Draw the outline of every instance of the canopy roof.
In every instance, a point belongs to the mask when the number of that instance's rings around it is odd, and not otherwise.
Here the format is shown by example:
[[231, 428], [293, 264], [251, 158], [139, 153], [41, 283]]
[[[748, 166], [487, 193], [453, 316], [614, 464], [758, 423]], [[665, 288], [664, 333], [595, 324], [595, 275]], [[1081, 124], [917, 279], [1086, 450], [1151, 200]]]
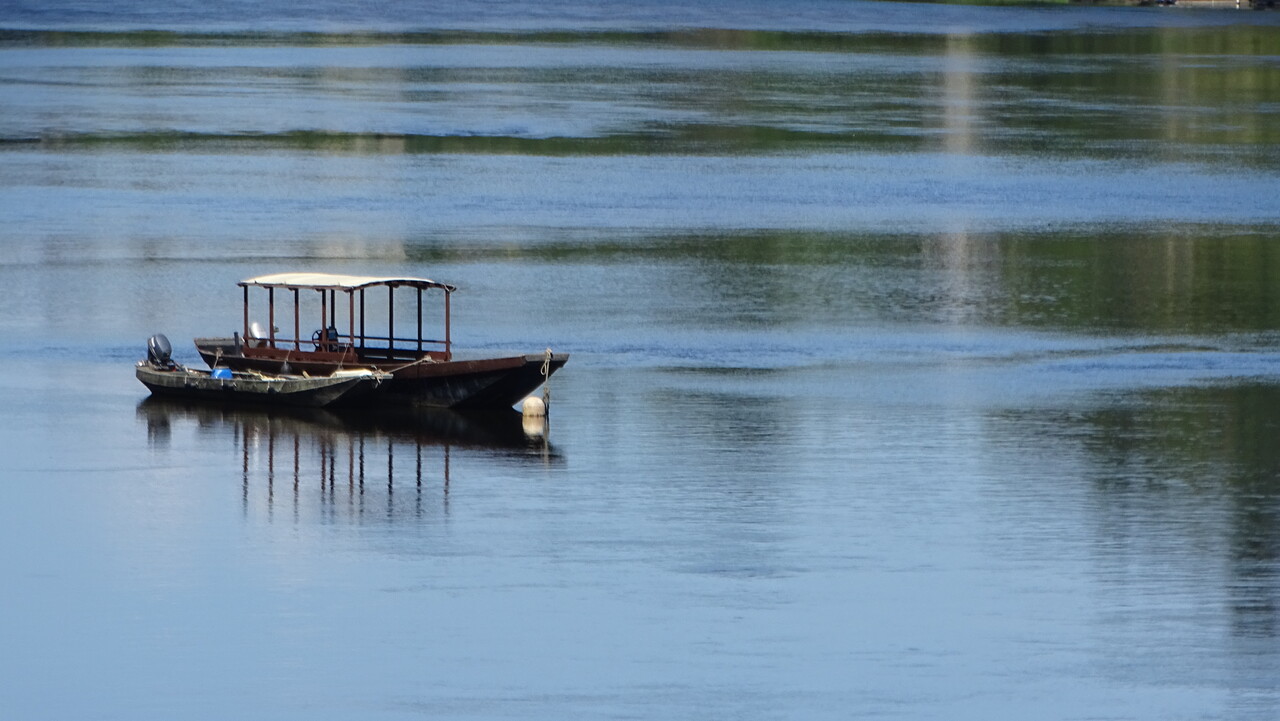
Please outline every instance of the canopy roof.
[[456, 290], [455, 286], [427, 279], [399, 277], [373, 277], [318, 273], [281, 273], [261, 276], [240, 281], [238, 285], [243, 287], [254, 286], [268, 288], [304, 288], [320, 290], [336, 290], [351, 291], [376, 286], [400, 287], [405, 286], [423, 289], [436, 288], [451, 292]]

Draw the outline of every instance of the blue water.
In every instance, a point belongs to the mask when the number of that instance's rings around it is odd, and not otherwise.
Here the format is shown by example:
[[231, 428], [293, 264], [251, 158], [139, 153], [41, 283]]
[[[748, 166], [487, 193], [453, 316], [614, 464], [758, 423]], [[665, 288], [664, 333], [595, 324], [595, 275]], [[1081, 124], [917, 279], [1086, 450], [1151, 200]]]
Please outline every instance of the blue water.
[[[811, 0], [795, 2], [0, 3], [0, 495], [0, 718], [937, 719], [1275, 719], [1280, 712], [1280, 200], [1280, 15], [1273, 12], [1105, 7], [989, 7]], [[239, 328], [241, 278], [292, 270], [423, 276], [454, 284], [452, 338], [468, 351], [569, 351], [571, 362], [550, 380], [550, 431], [528, 435], [517, 415], [283, 413], [150, 402], [130, 371], [151, 333], [166, 333], [182, 363], [199, 363], [189, 338]]]

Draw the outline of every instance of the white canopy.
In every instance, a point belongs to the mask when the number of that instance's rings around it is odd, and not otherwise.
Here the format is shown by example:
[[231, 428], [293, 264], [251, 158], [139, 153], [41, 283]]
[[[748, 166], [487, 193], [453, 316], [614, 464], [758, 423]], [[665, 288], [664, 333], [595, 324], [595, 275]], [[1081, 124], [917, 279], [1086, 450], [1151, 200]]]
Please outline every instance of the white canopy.
[[394, 287], [407, 286], [421, 289], [436, 288], [451, 292], [456, 290], [455, 286], [427, 279], [399, 277], [374, 277], [302, 272], [265, 275], [240, 281], [238, 285], [243, 287], [254, 286], [268, 288], [303, 288], [321, 290], [338, 290], [349, 291], [376, 286], [385, 286]]

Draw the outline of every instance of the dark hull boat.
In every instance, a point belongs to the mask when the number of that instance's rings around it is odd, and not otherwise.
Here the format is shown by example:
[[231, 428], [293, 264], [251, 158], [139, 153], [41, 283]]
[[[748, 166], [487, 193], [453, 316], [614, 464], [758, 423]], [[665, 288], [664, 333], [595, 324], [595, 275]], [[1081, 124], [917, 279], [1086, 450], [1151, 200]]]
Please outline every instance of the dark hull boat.
[[[528, 396], [568, 361], [568, 354], [550, 352], [469, 358], [455, 357], [450, 328], [450, 298], [456, 287], [426, 279], [370, 277], [307, 273], [285, 273], [240, 281], [244, 296], [243, 329], [228, 338], [196, 338], [195, 343], [200, 355], [211, 367], [224, 366], [234, 370], [328, 376], [347, 368], [370, 368], [392, 375], [369, 393], [353, 394], [337, 401], [339, 405], [384, 404], [470, 409], [483, 408], [509, 408]], [[427, 338], [423, 332], [423, 293], [430, 291], [443, 291], [444, 318], [442, 338]], [[267, 328], [251, 321], [250, 288], [266, 290]], [[303, 291], [309, 299], [319, 295], [318, 327], [308, 334], [303, 331]], [[279, 305], [293, 325], [291, 332], [281, 332], [277, 326]], [[406, 333], [403, 326], [413, 324], [416, 332]], [[414, 295], [396, 294], [398, 289], [413, 291]]]
[[284, 354], [280, 357], [242, 354], [235, 338], [196, 338], [195, 345], [207, 364], [277, 374], [284, 370], [323, 375], [354, 364], [366, 365], [391, 374], [391, 379], [382, 385], [375, 394], [365, 394], [349, 399], [345, 403], [369, 402], [449, 408], [509, 408], [537, 389], [551, 373], [563, 366], [568, 354], [534, 354], [466, 360], [392, 361], [364, 358], [357, 354], [354, 360], [343, 361], [306, 357], [302, 354]]

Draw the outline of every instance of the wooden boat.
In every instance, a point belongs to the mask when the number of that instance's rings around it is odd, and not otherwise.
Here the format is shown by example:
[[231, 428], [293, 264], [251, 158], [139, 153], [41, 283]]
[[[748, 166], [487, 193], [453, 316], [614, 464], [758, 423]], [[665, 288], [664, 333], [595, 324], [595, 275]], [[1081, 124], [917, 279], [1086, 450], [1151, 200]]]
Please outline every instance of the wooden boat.
[[[243, 289], [243, 326], [229, 338], [196, 338], [195, 345], [209, 367], [222, 366], [235, 370], [329, 376], [343, 368], [366, 367], [393, 375], [370, 393], [341, 399], [341, 405], [358, 403], [460, 408], [510, 408], [534, 391], [567, 362], [568, 354], [550, 352], [468, 357], [455, 356], [451, 332], [451, 298], [457, 287], [423, 278], [357, 276], [313, 273], [284, 273], [246, 279], [237, 284]], [[443, 294], [443, 323], [437, 338], [426, 337], [423, 330], [424, 293], [437, 291]], [[251, 291], [265, 291], [266, 328], [251, 319]], [[302, 305], [318, 295], [318, 320], [312, 307], [309, 324], [304, 326]], [[283, 319], [287, 329], [283, 333], [276, 324]]]
[[372, 369], [343, 369], [325, 376], [282, 374], [266, 374], [254, 371], [234, 371], [228, 368], [192, 369], [175, 363], [170, 359], [168, 339], [161, 335], [157, 335], [148, 340], [148, 358], [135, 364], [135, 376], [156, 396], [229, 402], [314, 407], [328, 406], [345, 397], [369, 392], [392, 376]]

